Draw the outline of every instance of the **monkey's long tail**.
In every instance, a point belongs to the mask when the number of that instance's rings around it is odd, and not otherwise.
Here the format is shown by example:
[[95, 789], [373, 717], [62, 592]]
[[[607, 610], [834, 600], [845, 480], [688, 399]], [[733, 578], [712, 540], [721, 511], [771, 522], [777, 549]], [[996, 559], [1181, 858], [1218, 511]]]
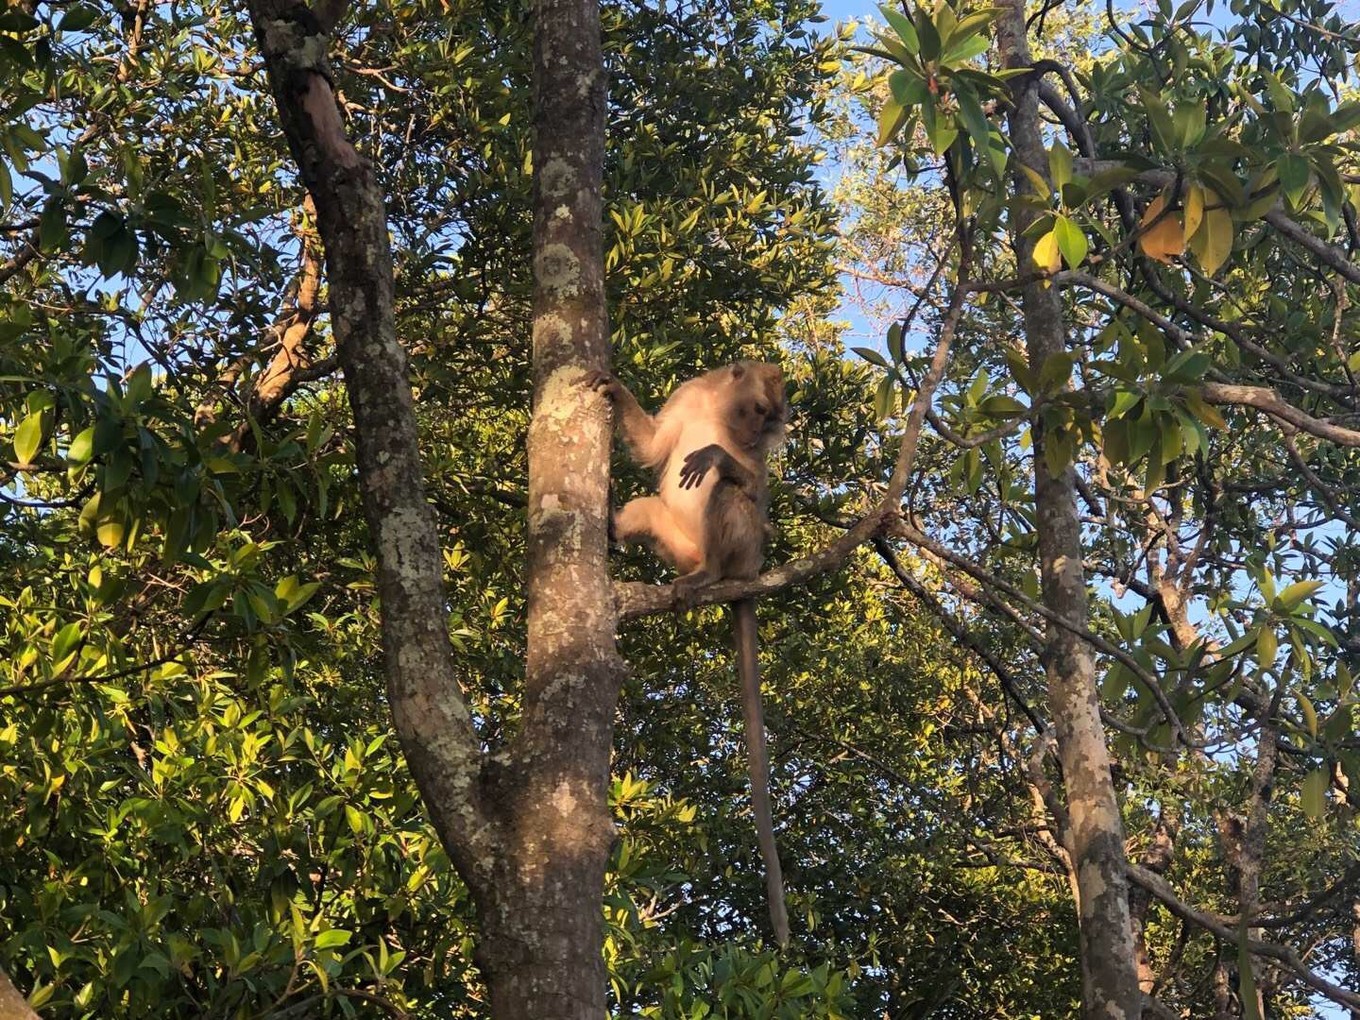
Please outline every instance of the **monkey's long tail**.
[[748, 753], [752, 803], [761, 855], [765, 864], [767, 899], [775, 937], [780, 947], [788, 944], [790, 932], [785, 902], [783, 878], [775, 840], [769, 789], [768, 763], [758, 667], [758, 639], [755, 600], [744, 599], [733, 603], [738, 673], [741, 679], [743, 712]]

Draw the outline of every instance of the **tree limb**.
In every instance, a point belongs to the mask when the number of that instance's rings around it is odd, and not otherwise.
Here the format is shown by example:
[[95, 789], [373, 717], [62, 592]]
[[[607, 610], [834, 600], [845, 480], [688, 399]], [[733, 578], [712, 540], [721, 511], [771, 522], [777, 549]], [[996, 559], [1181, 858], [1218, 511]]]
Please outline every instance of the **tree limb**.
[[1341, 446], [1360, 447], [1360, 431], [1346, 428], [1312, 416], [1280, 398], [1274, 390], [1266, 387], [1205, 382], [1202, 388], [1204, 398], [1211, 403], [1222, 405], [1239, 405], [1253, 407], [1290, 426]]
[[[1136, 865], [1129, 865], [1129, 879], [1150, 892], [1174, 915], [1207, 930], [1229, 944], [1238, 944], [1241, 937], [1240, 928], [1225, 923], [1225, 919], [1191, 906], [1180, 899], [1165, 880], [1149, 871]], [[1296, 978], [1333, 1002], [1360, 1010], [1360, 995], [1331, 982], [1309, 969], [1292, 947], [1247, 938], [1246, 945], [1250, 953], [1277, 961]]]

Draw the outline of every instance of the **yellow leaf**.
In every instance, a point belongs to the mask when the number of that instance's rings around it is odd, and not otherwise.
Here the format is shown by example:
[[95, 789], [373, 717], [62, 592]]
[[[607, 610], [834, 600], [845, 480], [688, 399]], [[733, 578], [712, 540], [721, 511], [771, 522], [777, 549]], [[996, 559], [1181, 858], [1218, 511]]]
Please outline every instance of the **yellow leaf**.
[[1187, 189], [1184, 202], [1184, 222], [1183, 233], [1185, 241], [1189, 241], [1199, 228], [1203, 217], [1205, 205], [1205, 188], [1192, 183]]
[[1232, 250], [1234, 238], [1234, 228], [1231, 214], [1220, 198], [1209, 191], [1203, 222], [1191, 242], [1191, 250], [1207, 275], [1213, 276], [1227, 260]]
[[98, 523], [96, 535], [100, 543], [107, 548], [117, 547], [122, 541], [125, 533], [123, 524], [119, 520], [112, 518], [105, 518]]
[[1179, 216], [1173, 213], [1163, 215], [1165, 196], [1159, 196], [1149, 205], [1140, 222], [1140, 233], [1137, 244], [1144, 255], [1162, 262], [1169, 262], [1173, 256], [1181, 254], [1184, 249], [1184, 232]]
[[1056, 272], [1061, 264], [1061, 255], [1056, 232], [1051, 230], [1035, 243], [1033, 258], [1036, 265], [1048, 272]]
[[1203, 423], [1217, 429], [1224, 429], [1228, 427], [1220, 412], [1216, 408], [1205, 401], [1199, 391], [1189, 390], [1185, 394], [1185, 401], [1187, 409]]

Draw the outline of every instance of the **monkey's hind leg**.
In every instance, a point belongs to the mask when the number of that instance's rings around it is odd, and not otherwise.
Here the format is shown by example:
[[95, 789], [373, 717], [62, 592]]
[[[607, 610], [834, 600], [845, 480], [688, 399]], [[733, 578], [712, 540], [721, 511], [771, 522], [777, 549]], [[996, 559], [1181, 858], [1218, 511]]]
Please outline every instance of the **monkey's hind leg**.
[[703, 560], [698, 545], [678, 525], [662, 499], [654, 496], [634, 499], [612, 516], [615, 540], [621, 544], [633, 541], [644, 541], [651, 545], [658, 555], [677, 570], [687, 572], [696, 569]]

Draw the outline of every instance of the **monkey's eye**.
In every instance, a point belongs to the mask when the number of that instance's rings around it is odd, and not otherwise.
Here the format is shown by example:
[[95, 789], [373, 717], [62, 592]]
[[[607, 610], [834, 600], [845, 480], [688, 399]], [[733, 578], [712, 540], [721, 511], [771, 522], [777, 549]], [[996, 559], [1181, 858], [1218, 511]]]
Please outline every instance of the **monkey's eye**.
[[768, 414], [769, 410], [769, 406], [762, 402], [757, 402], [755, 405], [755, 410], [757, 414], [764, 416]]

